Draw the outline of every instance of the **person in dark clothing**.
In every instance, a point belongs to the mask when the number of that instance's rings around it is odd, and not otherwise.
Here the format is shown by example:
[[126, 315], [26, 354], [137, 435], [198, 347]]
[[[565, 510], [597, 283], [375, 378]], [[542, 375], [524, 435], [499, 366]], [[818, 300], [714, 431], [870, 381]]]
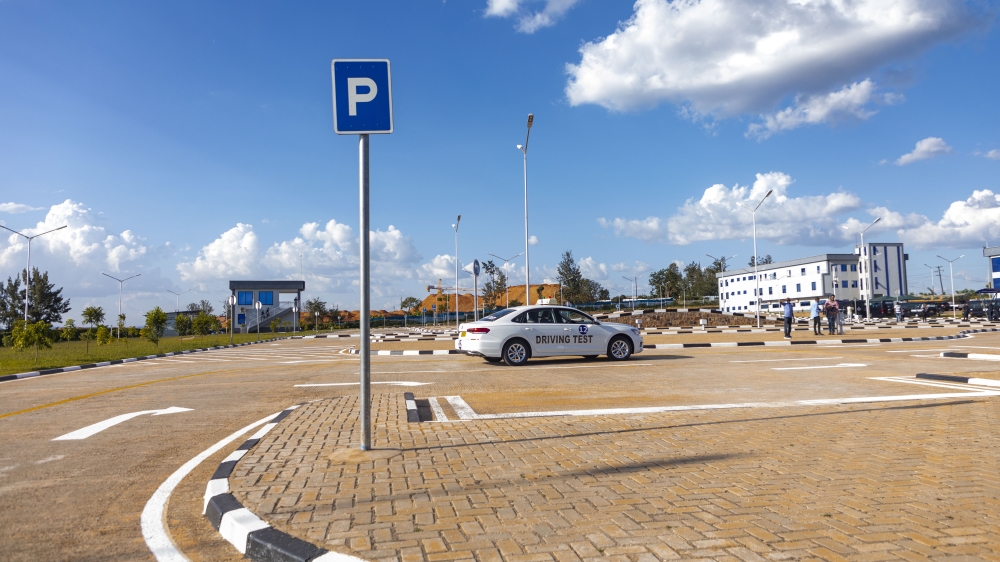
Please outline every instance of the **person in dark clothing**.
[[835, 299], [835, 295], [830, 295], [829, 299], [824, 304], [824, 312], [827, 318], [828, 324], [828, 334], [833, 336], [836, 332], [836, 327], [837, 317], [839, 314], [839, 305]]

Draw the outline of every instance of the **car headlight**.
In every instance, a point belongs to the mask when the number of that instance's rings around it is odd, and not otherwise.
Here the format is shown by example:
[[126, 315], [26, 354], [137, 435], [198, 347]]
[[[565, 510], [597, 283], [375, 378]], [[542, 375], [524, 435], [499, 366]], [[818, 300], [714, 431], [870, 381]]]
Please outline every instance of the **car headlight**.
[[632, 327], [634, 328], [630, 328], [631, 332], [636, 335], [640, 335], [640, 330], [636, 328]]

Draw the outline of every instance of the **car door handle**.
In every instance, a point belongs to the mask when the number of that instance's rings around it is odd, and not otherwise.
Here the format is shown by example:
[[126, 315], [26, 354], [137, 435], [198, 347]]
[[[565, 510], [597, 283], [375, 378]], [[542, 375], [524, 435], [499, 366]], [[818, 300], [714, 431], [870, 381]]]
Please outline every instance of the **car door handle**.
[[564, 331], [572, 331], [568, 328], [563, 328]]
[[525, 331], [530, 331], [534, 329], [531, 328], [524, 328]]

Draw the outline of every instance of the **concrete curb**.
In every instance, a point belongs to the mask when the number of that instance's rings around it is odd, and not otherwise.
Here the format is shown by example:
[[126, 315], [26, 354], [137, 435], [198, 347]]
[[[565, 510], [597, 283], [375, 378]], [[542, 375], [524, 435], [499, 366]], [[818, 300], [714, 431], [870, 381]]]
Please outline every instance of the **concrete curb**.
[[963, 352], [942, 352], [940, 356], [944, 358], [957, 358], [992, 361], [1000, 361], [1000, 355], [994, 354], [967, 353]]
[[832, 340], [788, 340], [753, 342], [733, 342], [699, 343], [657, 344], [646, 344], [643, 348], [660, 349], [676, 349], [722, 347], [786, 346], [803, 345], [825, 345], [911, 342], [952, 340], [970, 337], [970, 334], [986, 332], [1000, 332], [996, 327], [972, 330], [964, 330], [953, 336], [933, 336], [927, 337], [848, 339]]
[[1000, 387], [1000, 380], [958, 376], [952, 375], [945, 375], [920, 373], [915, 376], [919, 379], [964, 383], [982, 386]]
[[[465, 353], [459, 350], [452, 350], [371, 350], [370, 354], [383, 356], [394, 355], [416, 356], [417, 355], [465, 355]], [[354, 349], [350, 349], [349, 354], [360, 354], [360, 350]]]
[[341, 553], [331, 552], [276, 529], [243, 506], [230, 492], [228, 480], [237, 462], [283, 419], [304, 404], [298, 404], [281, 411], [221, 462], [207, 485], [204, 500], [203, 514], [207, 517], [214, 528], [246, 558], [258, 562], [366, 562], [362, 559]]
[[34, 377], [68, 372], [146, 360], [185, 355], [201, 352], [246, 346], [276, 341], [288, 338], [272, 338], [265, 340], [205, 348], [199, 348], [188, 350], [130, 358], [58, 368], [47, 369], [23, 373], [0, 376], [0, 382], [25, 379]]

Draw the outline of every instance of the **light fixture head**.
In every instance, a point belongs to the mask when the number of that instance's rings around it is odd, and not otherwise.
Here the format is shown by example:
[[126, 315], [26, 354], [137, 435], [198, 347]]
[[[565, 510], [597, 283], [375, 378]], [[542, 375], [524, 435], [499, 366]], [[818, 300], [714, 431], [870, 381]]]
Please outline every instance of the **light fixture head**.
[[764, 199], [765, 199], [773, 193], [773, 189], [771, 189], [765, 194]]
[[516, 145], [516, 146], [518, 150], [522, 150], [523, 152], [523, 145], [520, 144]]
[[529, 114], [528, 116], [527, 123], [527, 127], [529, 130], [532, 126], [533, 122], [533, 114]]
[[457, 219], [456, 222], [459, 223], [461, 219], [461, 215], [459, 215], [461, 214], [457, 215]]
[[882, 217], [877, 217], [873, 223], [872, 223], [873, 225], [877, 223], [882, 220]]

